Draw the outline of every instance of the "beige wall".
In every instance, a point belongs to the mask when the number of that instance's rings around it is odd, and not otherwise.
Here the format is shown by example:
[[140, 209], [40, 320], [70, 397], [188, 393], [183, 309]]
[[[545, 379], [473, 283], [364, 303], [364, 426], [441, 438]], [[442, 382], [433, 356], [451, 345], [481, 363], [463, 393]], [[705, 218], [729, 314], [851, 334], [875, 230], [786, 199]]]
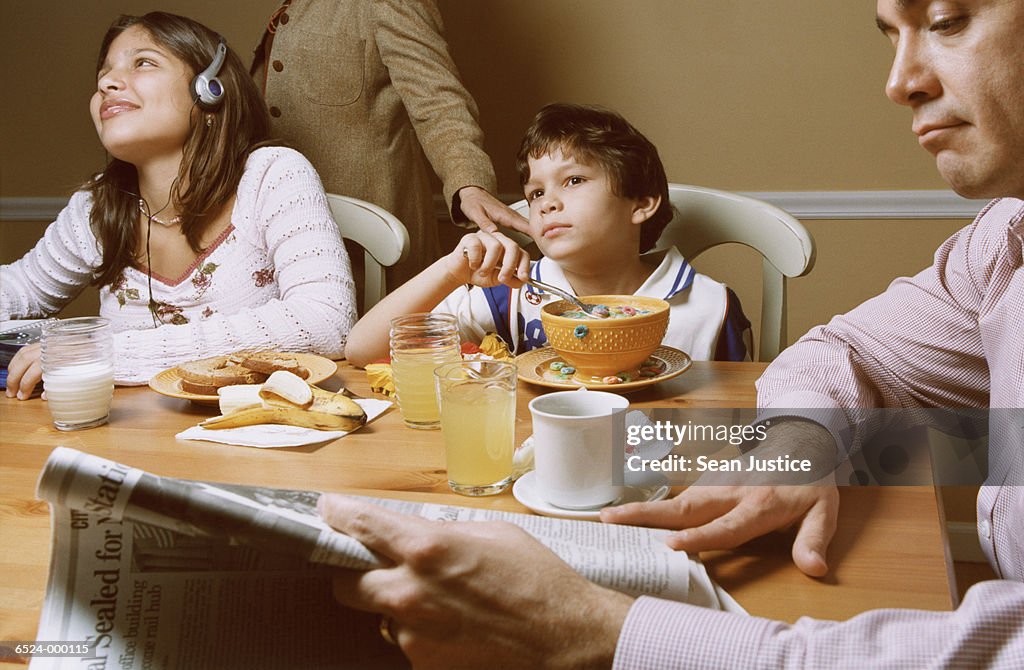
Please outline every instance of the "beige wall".
[[[910, 113], [887, 102], [882, 91], [892, 50], [874, 26], [874, 2], [717, 0], [440, 0], [451, 48], [471, 92], [475, 95], [503, 193], [519, 188], [512, 167], [520, 135], [539, 105], [553, 101], [600, 103], [620, 111], [659, 145], [670, 180], [744, 191], [916, 189], [944, 188], [930, 159], [909, 134]], [[1, 110], [0, 195], [7, 197], [51, 197], [65, 195], [105, 162], [86, 112], [93, 86], [95, 52], [106, 25], [119, 12], [140, 13], [154, 8], [153, 2], [101, 0], [1, 0], [4, 18], [0, 43], [0, 72], [5, 102]], [[963, 221], [807, 221], [819, 247], [815, 272], [791, 284], [790, 333], [792, 337], [879, 292], [896, 276], [915, 272], [928, 262], [936, 245]], [[224, 34], [231, 45], [247, 57], [276, 1], [164, 0], [159, 8], [193, 16]], [[712, 251], [697, 261], [699, 268], [734, 285], [753, 319], [758, 316], [758, 260], [742, 249]], [[5, 221], [0, 224], [4, 260], [19, 256], [40, 235], [40, 225]], [[95, 296], [82, 298], [75, 310], [95, 310]]]
[[516, 184], [510, 170], [520, 134], [539, 105], [558, 100], [604, 104], [622, 112], [660, 147], [670, 180], [710, 185], [731, 190], [832, 190], [942, 188], [926, 153], [919, 149], [909, 131], [910, 115], [887, 101], [882, 93], [892, 48], [874, 25], [874, 1], [826, 2], [815, 0], [755, 2], [748, 0], [488, 0], [482, 1], [442, 0], [451, 48], [469, 88], [479, 101], [484, 126], [504, 187]]
[[[927, 154], [919, 149], [909, 131], [909, 114], [885, 100], [882, 88], [892, 50], [874, 26], [874, 3], [803, 0], [764, 3], [736, 0], [441, 0], [451, 47], [468, 87], [478, 100], [488, 148], [498, 168], [503, 192], [517, 188], [511, 165], [521, 132], [539, 105], [556, 100], [599, 103], [620, 110], [660, 147], [671, 180], [738, 190], [832, 190], [942, 188]], [[0, 44], [0, 70], [6, 99], [19, 101], [3, 107], [2, 193], [6, 196], [52, 196], [69, 190], [104, 162], [87, 116], [87, 102], [93, 87], [96, 49], [106, 26], [118, 12], [144, 12], [155, 4], [137, 1], [1, 0], [5, 17]], [[196, 17], [222, 33], [247, 58], [277, 0], [166, 0], [158, 7]]]

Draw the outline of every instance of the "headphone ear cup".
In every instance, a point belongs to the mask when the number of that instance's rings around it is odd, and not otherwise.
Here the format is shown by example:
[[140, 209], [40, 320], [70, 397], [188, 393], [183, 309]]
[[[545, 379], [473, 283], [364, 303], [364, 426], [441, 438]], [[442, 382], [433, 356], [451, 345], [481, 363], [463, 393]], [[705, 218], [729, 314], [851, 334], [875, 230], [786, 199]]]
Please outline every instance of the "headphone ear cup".
[[222, 82], [216, 77], [208, 79], [201, 74], [193, 79], [191, 85], [193, 99], [204, 109], [209, 110], [218, 106], [223, 99], [224, 95], [224, 88]]
[[223, 85], [217, 76], [223, 64], [227, 54], [227, 47], [226, 42], [222, 36], [217, 46], [214, 58], [209, 66], [193, 78], [191, 85], [193, 98], [203, 109], [210, 110], [219, 105], [223, 98], [225, 93]]

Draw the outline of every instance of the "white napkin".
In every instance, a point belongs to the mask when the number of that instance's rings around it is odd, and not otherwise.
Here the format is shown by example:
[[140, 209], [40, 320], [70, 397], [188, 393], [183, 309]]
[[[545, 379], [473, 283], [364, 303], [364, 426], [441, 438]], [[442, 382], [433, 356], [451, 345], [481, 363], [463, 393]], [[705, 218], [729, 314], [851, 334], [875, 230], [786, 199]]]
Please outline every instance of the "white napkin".
[[[293, 426], [272, 424], [263, 424], [236, 428], [212, 430], [196, 425], [174, 436], [178, 439], [216, 442], [220, 443], [261, 448], [276, 448], [301, 446], [331, 441], [347, 435], [349, 431], [324, 431]], [[389, 401], [374, 399], [356, 399], [355, 402], [361, 406], [367, 415], [367, 423], [375, 419], [393, 404]]]

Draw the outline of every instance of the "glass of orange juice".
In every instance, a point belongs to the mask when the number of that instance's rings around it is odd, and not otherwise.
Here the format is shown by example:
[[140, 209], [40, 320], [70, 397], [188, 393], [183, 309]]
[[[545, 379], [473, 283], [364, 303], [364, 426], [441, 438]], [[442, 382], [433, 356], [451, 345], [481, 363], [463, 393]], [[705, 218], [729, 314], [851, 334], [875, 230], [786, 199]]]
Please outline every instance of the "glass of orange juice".
[[441, 426], [433, 376], [434, 369], [440, 365], [461, 360], [460, 342], [457, 319], [452, 314], [436, 313], [416, 313], [395, 318], [390, 323], [390, 351], [392, 372], [400, 410], [407, 426], [419, 429], [436, 429]]
[[440, 419], [445, 448], [449, 486], [457, 493], [473, 496], [493, 495], [502, 492], [512, 482], [517, 369], [511, 362], [479, 360], [449, 363], [437, 368], [434, 372], [440, 409]]

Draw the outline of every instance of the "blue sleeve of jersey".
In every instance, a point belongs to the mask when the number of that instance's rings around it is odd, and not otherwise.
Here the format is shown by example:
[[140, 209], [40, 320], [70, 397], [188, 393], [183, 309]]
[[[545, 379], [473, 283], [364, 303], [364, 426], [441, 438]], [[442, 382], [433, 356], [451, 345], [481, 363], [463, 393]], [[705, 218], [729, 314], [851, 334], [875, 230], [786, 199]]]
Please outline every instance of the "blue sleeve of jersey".
[[727, 288], [727, 300], [726, 315], [717, 342], [714, 360], [729, 361], [741, 361], [750, 360], [750, 352], [753, 348], [748, 346], [748, 342], [752, 342], [751, 322], [744, 314], [738, 297], [731, 288]]

